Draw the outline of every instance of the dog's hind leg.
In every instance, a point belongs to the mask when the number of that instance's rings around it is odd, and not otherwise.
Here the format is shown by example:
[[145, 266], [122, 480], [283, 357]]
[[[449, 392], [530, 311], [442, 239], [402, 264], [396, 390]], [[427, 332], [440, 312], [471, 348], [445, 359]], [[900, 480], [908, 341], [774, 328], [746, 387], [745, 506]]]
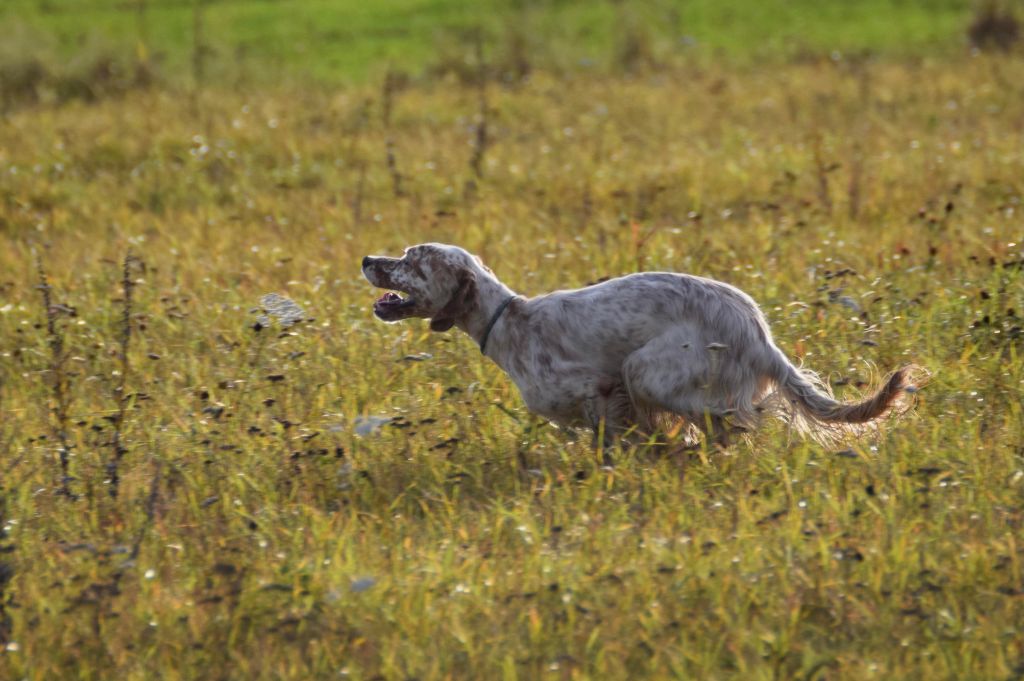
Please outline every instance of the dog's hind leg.
[[726, 347], [706, 342], [696, 330], [680, 326], [654, 339], [628, 356], [623, 365], [624, 383], [634, 404], [647, 404], [655, 409], [677, 414], [702, 431], [710, 442], [726, 446], [731, 428], [730, 421], [735, 421], [744, 427], [752, 410], [751, 401], [753, 386], [734, 365], [735, 361], [729, 358]]

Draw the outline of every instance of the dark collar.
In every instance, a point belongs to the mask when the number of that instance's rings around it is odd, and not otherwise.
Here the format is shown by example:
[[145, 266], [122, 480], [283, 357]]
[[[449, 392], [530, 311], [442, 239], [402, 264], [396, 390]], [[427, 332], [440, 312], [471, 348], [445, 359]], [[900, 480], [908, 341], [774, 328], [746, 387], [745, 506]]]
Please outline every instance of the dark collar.
[[516, 297], [515, 295], [510, 295], [499, 305], [491, 317], [485, 329], [480, 342], [480, 349], [482, 354], [485, 354], [486, 345], [490, 334], [493, 328], [502, 314], [508, 306]]

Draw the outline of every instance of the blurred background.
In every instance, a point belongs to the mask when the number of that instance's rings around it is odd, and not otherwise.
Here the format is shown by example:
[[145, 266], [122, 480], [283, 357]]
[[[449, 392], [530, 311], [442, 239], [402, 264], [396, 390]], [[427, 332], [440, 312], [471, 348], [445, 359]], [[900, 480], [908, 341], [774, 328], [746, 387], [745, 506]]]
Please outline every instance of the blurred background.
[[416, 79], [475, 77], [474, 52], [483, 48], [495, 77], [511, 83], [536, 71], [636, 72], [686, 63], [724, 62], [738, 66], [829, 57], [948, 57], [976, 50], [1005, 51], [1018, 49], [1022, 3], [1014, 0], [729, 0], [637, 0], [390, 0], [370, 3], [363, 0], [5, 0], [0, 9], [6, 37], [0, 45], [0, 79], [5, 108], [27, 103], [99, 98], [137, 88], [216, 85], [240, 88], [278, 83], [339, 85], [373, 82], [389, 72]]

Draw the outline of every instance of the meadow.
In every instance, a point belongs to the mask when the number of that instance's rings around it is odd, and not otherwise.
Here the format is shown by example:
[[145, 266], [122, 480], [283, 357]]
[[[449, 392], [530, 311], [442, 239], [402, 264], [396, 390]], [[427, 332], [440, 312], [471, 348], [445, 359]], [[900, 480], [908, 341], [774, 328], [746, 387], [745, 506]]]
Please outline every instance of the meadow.
[[[1024, 221], [1023, 63], [1018, 56], [977, 53], [905, 56], [823, 53], [759, 63], [680, 59], [610, 70], [535, 68], [525, 80], [479, 65], [469, 45], [463, 66], [339, 87], [318, 81], [142, 85], [99, 97], [13, 103], [0, 125], [0, 679], [1011, 679], [1024, 677], [1024, 413]], [[933, 374], [912, 411], [865, 438], [827, 450], [773, 423], [729, 448], [668, 457], [643, 447], [616, 450], [608, 468], [586, 434], [560, 430], [528, 414], [511, 382], [463, 334], [432, 334], [422, 322], [387, 325], [371, 317], [376, 291], [359, 275], [360, 258], [424, 241], [455, 242], [480, 255], [510, 286], [526, 296], [640, 270], [674, 270], [719, 278], [741, 287], [762, 304], [785, 353], [826, 376], [838, 396], [853, 400], [898, 365], [915, 361]]]
[[482, 31], [491, 42], [492, 56], [514, 64], [526, 61], [559, 71], [600, 70], [616, 62], [638, 67], [653, 61], [681, 58], [748, 64], [837, 51], [912, 56], [963, 51], [963, 30], [978, 7], [969, 0], [856, 0], [826, 3], [810, 0], [688, 0], [631, 0], [627, 2], [580, 0], [389, 0], [380, 3], [357, 0], [7, 0], [0, 7], [0, 21], [10, 27], [0, 48], [0, 64], [37, 64], [77, 81], [99, 65], [127, 67], [137, 59], [174, 81], [188, 78], [260, 86], [287, 80], [327, 83], [374, 83], [390, 69], [417, 71], [459, 62], [466, 52], [467, 36]]

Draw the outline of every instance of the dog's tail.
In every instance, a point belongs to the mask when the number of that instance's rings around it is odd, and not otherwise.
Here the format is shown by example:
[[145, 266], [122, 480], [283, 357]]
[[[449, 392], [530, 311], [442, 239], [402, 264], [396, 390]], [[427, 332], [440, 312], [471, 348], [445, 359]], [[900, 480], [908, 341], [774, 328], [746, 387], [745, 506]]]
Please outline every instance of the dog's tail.
[[783, 366], [777, 366], [776, 379], [777, 391], [765, 406], [819, 442], [831, 443], [847, 435], [857, 435], [872, 427], [882, 417], [904, 413], [911, 405], [910, 397], [928, 378], [927, 370], [914, 365], [904, 366], [887, 377], [881, 388], [865, 399], [850, 403], [840, 402], [834, 399], [827, 384], [815, 372], [797, 367], [782, 356]]

